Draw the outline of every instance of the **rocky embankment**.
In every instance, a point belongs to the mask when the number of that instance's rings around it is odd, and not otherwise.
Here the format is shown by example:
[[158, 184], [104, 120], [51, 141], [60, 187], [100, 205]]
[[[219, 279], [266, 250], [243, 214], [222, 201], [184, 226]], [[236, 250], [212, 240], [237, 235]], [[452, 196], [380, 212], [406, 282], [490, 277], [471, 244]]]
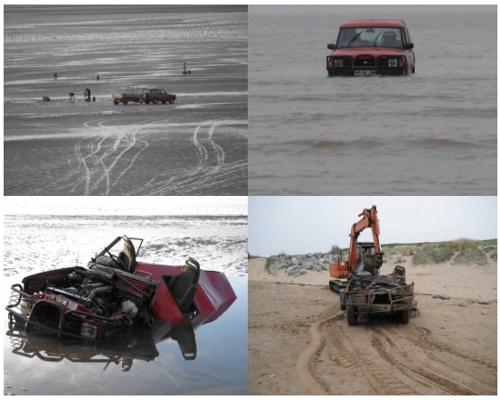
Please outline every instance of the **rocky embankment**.
[[269, 256], [269, 262], [268, 271], [273, 274], [280, 270], [284, 270], [288, 275], [295, 276], [300, 276], [305, 274], [309, 271], [313, 271], [320, 272], [329, 270], [329, 264], [336, 256], [329, 254], [314, 254], [310, 253], [306, 255], [288, 255], [282, 254]]

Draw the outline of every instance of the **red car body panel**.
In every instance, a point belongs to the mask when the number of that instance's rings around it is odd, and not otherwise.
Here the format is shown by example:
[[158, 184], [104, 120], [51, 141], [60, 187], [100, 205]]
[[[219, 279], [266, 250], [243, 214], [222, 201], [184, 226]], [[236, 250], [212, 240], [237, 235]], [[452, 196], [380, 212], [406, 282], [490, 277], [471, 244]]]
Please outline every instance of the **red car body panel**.
[[[200, 314], [210, 315], [210, 321], [216, 319], [226, 311], [236, 299], [236, 295], [233, 290], [226, 276], [222, 273], [214, 271], [208, 271], [202, 270], [198, 284], [198, 288], [194, 300], [195, 305]], [[180, 311], [168, 288], [164, 277], [170, 277], [178, 274], [183, 266], [170, 266], [137, 262], [135, 269], [151, 273], [153, 279], [160, 282], [160, 287], [156, 296], [154, 305], [155, 311], [154, 315], [157, 319], [169, 322], [171, 324], [175, 324], [188, 322], [190, 318], [183, 315]]]
[[357, 57], [358, 55], [367, 54], [374, 55], [375, 57], [382, 56], [401, 55], [405, 55], [406, 50], [402, 49], [389, 48], [377, 47], [358, 47], [354, 48], [344, 48], [336, 50], [332, 52], [332, 56], [346, 56]]
[[382, 27], [404, 27], [405, 25], [403, 21], [398, 19], [358, 19], [356, 20], [351, 20], [346, 22], [339, 27], [342, 28], [365, 28], [369, 27], [373, 28]]

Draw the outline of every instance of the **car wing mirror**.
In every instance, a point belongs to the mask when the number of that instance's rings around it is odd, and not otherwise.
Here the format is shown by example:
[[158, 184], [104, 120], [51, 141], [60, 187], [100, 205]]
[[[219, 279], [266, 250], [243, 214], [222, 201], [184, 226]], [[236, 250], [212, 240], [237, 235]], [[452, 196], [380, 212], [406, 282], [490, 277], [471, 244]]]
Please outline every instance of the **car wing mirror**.
[[412, 43], [407, 43], [405, 47], [407, 49], [412, 49], [414, 48], [414, 44]]
[[336, 50], [336, 45], [334, 44], [329, 44], [328, 43], [327, 48], [331, 50]]

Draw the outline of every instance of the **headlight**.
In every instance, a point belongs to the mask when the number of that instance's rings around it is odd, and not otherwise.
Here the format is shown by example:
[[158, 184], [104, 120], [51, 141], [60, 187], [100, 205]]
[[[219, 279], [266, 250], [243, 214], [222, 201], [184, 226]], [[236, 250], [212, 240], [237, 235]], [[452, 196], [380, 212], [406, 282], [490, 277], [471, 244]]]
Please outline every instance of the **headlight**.
[[334, 61], [335, 67], [343, 67], [343, 59], [335, 59]]
[[397, 67], [398, 61], [397, 63], [397, 59], [389, 59], [388, 62], [388, 66], [391, 67]]
[[82, 325], [81, 332], [81, 336], [84, 337], [92, 339], [96, 339], [97, 330], [97, 326], [90, 323], [84, 322]]

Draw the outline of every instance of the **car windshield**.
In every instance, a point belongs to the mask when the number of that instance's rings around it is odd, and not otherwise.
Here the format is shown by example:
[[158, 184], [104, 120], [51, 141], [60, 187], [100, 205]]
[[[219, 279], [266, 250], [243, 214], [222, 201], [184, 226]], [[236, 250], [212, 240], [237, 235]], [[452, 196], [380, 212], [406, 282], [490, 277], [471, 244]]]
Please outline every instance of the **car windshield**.
[[400, 28], [346, 28], [340, 30], [337, 42], [337, 48], [358, 47], [375, 47], [398, 48], [403, 48], [403, 42]]

